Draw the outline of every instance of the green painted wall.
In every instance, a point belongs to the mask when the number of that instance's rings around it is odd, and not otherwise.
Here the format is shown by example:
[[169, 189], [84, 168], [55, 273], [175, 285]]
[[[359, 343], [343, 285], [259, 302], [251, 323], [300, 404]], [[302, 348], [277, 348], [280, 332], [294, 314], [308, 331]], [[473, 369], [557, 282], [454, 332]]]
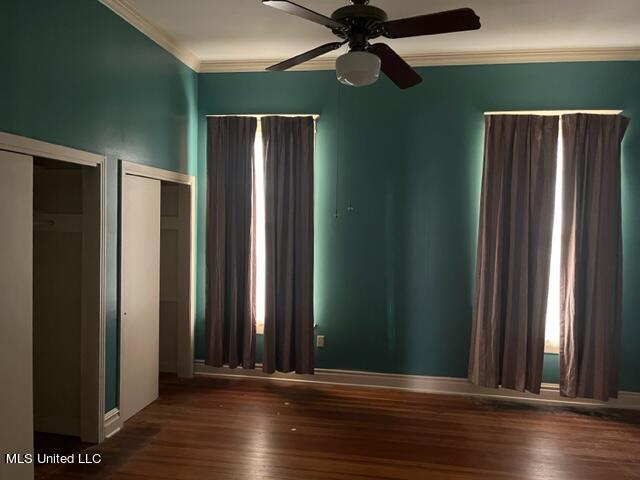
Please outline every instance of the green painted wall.
[[[466, 375], [482, 154], [483, 112], [489, 110], [561, 108], [622, 108], [633, 120], [628, 131], [623, 156], [624, 307], [621, 388], [640, 391], [640, 375], [635, 367], [640, 363], [640, 301], [633, 298], [640, 285], [640, 219], [636, 212], [640, 199], [640, 89], [640, 63], [584, 63], [422, 68], [423, 85], [402, 93], [385, 80], [364, 89], [339, 88], [332, 72], [229, 74], [196, 74], [95, 0], [0, 0], [0, 130], [107, 155], [108, 200], [107, 279], [107, 410], [117, 405], [117, 319], [118, 158], [199, 175], [198, 286], [196, 356], [202, 358], [203, 332], [205, 153], [205, 113], [321, 113], [317, 141], [316, 178], [316, 318], [319, 333], [327, 336], [327, 347], [316, 352], [319, 367], [462, 377]], [[557, 358], [548, 355], [545, 362], [545, 380], [557, 379]], [[334, 218], [338, 157], [340, 178], [337, 192], [341, 217]], [[345, 211], [351, 201], [355, 211]]]
[[196, 112], [197, 82], [195, 73], [149, 39], [95, 0], [0, 0], [0, 130], [107, 155], [108, 196], [107, 281], [107, 333], [106, 410], [116, 407], [117, 392], [117, 241], [118, 237], [117, 184], [117, 159], [124, 159], [187, 173], [196, 173]]
[[[460, 377], [466, 376], [470, 330], [482, 156], [484, 111], [527, 109], [621, 108], [633, 119], [625, 138], [623, 158], [624, 305], [621, 388], [640, 391], [640, 347], [640, 296], [640, 218], [637, 214], [640, 198], [640, 62], [584, 63], [438, 67], [419, 69], [425, 80], [423, 85], [401, 92], [384, 79], [369, 88], [339, 88], [332, 72], [205, 74], [198, 75], [198, 174], [199, 178], [198, 285], [196, 357], [203, 357], [204, 226], [206, 114], [257, 113], [319, 113], [316, 166], [316, 201], [315, 308], [318, 333], [326, 335], [326, 349], [317, 350], [317, 367]], [[546, 357], [545, 381], [557, 380], [557, 357]], [[334, 218], [338, 157], [340, 177], [338, 192], [340, 218]], [[345, 211], [351, 201], [354, 213]]]

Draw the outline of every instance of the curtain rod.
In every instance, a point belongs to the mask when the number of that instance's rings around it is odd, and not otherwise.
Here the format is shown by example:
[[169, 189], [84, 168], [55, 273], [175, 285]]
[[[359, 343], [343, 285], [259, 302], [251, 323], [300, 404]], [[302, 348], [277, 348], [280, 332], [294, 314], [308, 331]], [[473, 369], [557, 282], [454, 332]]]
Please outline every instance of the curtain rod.
[[319, 114], [289, 114], [275, 113], [273, 114], [269, 113], [267, 114], [210, 114], [205, 117], [227, 117], [231, 116], [240, 117], [250, 117], [261, 118], [269, 116], [296, 117], [311, 117], [315, 120], [319, 120], [320, 116]]
[[484, 112], [484, 115], [537, 115], [546, 116], [575, 114], [579, 113], [590, 114], [613, 115], [621, 114], [624, 110], [593, 110], [585, 109], [583, 110], [534, 110], [512, 111], [504, 111]]

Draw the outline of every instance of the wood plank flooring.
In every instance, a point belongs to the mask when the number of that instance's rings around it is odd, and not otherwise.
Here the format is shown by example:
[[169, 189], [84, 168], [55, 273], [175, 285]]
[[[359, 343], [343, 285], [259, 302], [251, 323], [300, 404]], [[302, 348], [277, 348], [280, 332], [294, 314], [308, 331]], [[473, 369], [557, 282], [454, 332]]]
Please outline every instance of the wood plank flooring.
[[99, 452], [104, 460], [100, 465], [37, 469], [36, 478], [51, 480], [105, 479], [120, 480], [172, 479], [185, 480], [275, 479], [281, 480], [452, 479], [615, 479], [640, 478], [640, 412], [610, 410], [597, 413], [561, 407], [543, 407], [451, 396], [421, 394], [393, 390], [234, 379], [197, 378], [188, 382], [163, 376], [159, 400], [128, 421], [122, 431], [98, 447], [86, 448], [85, 453]]

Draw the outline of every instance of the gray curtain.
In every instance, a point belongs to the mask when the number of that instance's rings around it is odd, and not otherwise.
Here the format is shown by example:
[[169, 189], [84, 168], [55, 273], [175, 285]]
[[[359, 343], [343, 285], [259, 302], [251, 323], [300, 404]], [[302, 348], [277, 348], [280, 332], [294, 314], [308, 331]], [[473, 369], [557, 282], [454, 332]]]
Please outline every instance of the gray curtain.
[[623, 116], [577, 114], [562, 116], [564, 158], [562, 242], [561, 255], [560, 393], [569, 397], [587, 397], [605, 401], [610, 397], [617, 397], [618, 383], [618, 361], [620, 345], [622, 276], [621, 191], [621, 143], [629, 120]]
[[266, 282], [266, 297], [263, 360], [263, 371], [270, 373], [275, 371], [305, 373], [314, 373], [313, 271], [314, 251], [314, 121], [312, 117], [266, 117], [261, 120], [265, 163]]
[[257, 123], [257, 118], [241, 117], [210, 117], [208, 122], [207, 169], [206, 270], [205, 363], [217, 367], [227, 364], [233, 368], [241, 365], [245, 368], [255, 368], [255, 318], [253, 292], [255, 264], [253, 249], [254, 210], [254, 145]]
[[554, 196], [559, 118], [555, 116], [509, 115], [487, 115], [485, 119], [485, 146], [478, 241], [474, 307], [469, 365], [469, 380], [484, 387], [502, 387], [539, 393], [543, 366], [545, 320], [553, 222]]

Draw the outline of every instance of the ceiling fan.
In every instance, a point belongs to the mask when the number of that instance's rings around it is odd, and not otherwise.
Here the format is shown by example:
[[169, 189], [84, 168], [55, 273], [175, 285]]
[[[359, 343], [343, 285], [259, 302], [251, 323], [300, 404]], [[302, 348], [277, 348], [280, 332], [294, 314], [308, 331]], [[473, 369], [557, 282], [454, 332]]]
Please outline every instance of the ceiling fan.
[[421, 76], [392, 49], [385, 43], [372, 43], [368, 41], [382, 36], [390, 39], [439, 34], [479, 29], [481, 25], [479, 18], [471, 8], [463, 8], [424, 15], [389, 21], [386, 13], [382, 9], [369, 5], [369, 0], [351, 0], [352, 4], [338, 9], [329, 17], [287, 0], [262, 0], [264, 4], [329, 28], [341, 40], [320, 46], [267, 68], [268, 71], [283, 71], [339, 48], [348, 43], [349, 52], [339, 57], [336, 62], [336, 72], [338, 80], [344, 84], [352, 86], [364, 86], [375, 82], [379, 75], [380, 70], [400, 88], [405, 89], [416, 85], [422, 81]]

